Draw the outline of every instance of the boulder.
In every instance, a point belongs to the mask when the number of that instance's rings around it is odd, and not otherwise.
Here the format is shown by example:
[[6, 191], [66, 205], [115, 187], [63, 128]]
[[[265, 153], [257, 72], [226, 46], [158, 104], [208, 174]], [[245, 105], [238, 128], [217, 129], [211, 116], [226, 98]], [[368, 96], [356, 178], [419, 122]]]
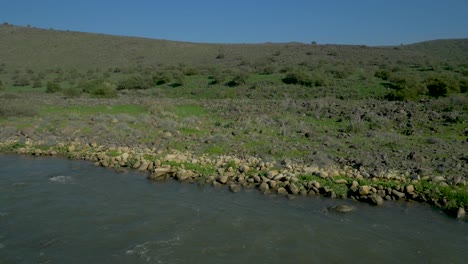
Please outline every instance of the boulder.
[[148, 177], [151, 180], [157, 180], [155, 181], [165, 180], [171, 177], [174, 173], [174, 172], [171, 168], [165, 167], [159, 167], [161, 168], [156, 168], [152, 174]]
[[445, 181], [445, 178], [442, 176], [436, 176], [432, 178], [432, 181], [435, 182], [441, 182]]
[[246, 173], [250, 170], [249, 166], [245, 165], [243, 165], [239, 167], [239, 172], [242, 173]]
[[229, 187], [230, 191], [234, 193], [240, 192], [242, 188], [239, 184], [230, 184]]
[[332, 206], [327, 208], [329, 212], [346, 213], [351, 212], [355, 210], [356, 209], [352, 206], [346, 205], [340, 205], [336, 206]]
[[377, 195], [373, 195], [371, 198], [371, 203], [374, 205], [380, 206], [381, 205], [384, 203], [384, 199], [381, 196]]
[[260, 184], [259, 189], [260, 191], [265, 192], [269, 191], [269, 187], [268, 183], [264, 182]]
[[396, 190], [392, 190], [392, 194], [399, 199], [401, 199], [405, 197], [405, 194]]
[[226, 184], [229, 178], [227, 175], [223, 175], [218, 177], [218, 181], [223, 184]]
[[191, 178], [192, 178], [193, 174], [191, 171], [183, 170], [184, 169], [180, 170], [176, 173], [176, 176], [177, 180], [181, 181], [185, 181]]
[[299, 189], [295, 184], [292, 183], [288, 185], [289, 192], [292, 194], [296, 195], [298, 194], [300, 190]]
[[457, 212], [457, 219], [464, 219], [466, 216], [466, 212], [464, 208], [462, 207], [460, 207]]
[[334, 183], [341, 184], [347, 184], [348, 183], [346, 179], [339, 179], [334, 181], [336, 182]]
[[277, 184], [277, 182], [273, 180], [269, 181], [268, 183], [271, 188], [275, 188]]
[[359, 194], [362, 195], [368, 195], [371, 189], [371, 187], [366, 185], [359, 187]]
[[413, 185], [409, 185], [405, 187], [405, 191], [408, 193], [413, 193], [414, 191], [415, 190]]
[[288, 195], [288, 193], [286, 189], [284, 187], [280, 187], [279, 189], [278, 187], [277, 193], [280, 195]]

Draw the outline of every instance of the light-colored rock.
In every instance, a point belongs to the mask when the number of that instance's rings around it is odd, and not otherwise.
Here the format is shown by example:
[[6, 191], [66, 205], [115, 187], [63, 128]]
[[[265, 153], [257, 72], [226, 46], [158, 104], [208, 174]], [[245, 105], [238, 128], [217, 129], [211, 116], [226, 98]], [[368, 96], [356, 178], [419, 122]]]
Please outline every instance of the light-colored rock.
[[193, 174], [191, 171], [189, 171], [182, 169], [183, 170], [179, 170], [176, 174], [176, 176], [177, 180], [181, 181], [185, 181], [191, 178], [192, 178]]
[[279, 174], [279, 171], [277, 170], [273, 170], [268, 172], [267, 173], [267, 178], [272, 179]]
[[280, 195], [288, 195], [288, 193], [286, 189], [284, 187], [280, 187], [279, 189], [278, 187], [277, 193]]
[[230, 191], [234, 193], [240, 192], [242, 188], [239, 184], [230, 184], [229, 187]]
[[384, 201], [382, 197], [377, 195], [373, 195], [371, 198], [372, 204], [380, 206], [381, 205], [385, 202]]
[[405, 197], [405, 194], [396, 190], [392, 190], [392, 194], [397, 197], [399, 198], [397, 199], [401, 199]]
[[229, 178], [227, 175], [223, 175], [218, 177], [218, 181], [223, 184], [226, 184]]
[[360, 186], [359, 189], [359, 194], [362, 195], [368, 195], [370, 193], [371, 187], [366, 185], [362, 186]]
[[441, 182], [445, 181], [445, 178], [442, 176], [436, 176], [432, 178], [432, 181], [435, 182]]
[[329, 207], [326, 209], [331, 212], [346, 213], [354, 211], [356, 209], [352, 206], [346, 205], [340, 205], [336, 206]]
[[269, 187], [268, 183], [264, 182], [260, 184], [259, 189], [260, 191], [265, 192], [269, 191]]
[[351, 188], [351, 189], [356, 190], [357, 190], [359, 186], [358, 182], [354, 180], [352, 183]]
[[329, 177], [329, 173], [325, 171], [319, 171], [318, 174], [318, 176], [322, 178], [326, 178]]
[[268, 183], [270, 187], [271, 188], [275, 188], [277, 184], [277, 182], [273, 180], [269, 181]]
[[297, 195], [299, 192], [299, 188], [293, 183], [291, 183], [288, 187], [290, 192], [295, 195]]
[[466, 216], [466, 212], [464, 208], [462, 207], [460, 207], [457, 212], [457, 219], [464, 219]]
[[241, 165], [239, 168], [239, 172], [242, 173], [247, 173], [250, 169], [250, 167], [246, 165]]
[[347, 184], [348, 183], [346, 179], [339, 179], [334, 181], [336, 182], [334, 183], [341, 184]]
[[413, 185], [409, 185], [405, 187], [405, 191], [408, 193], [413, 193], [414, 191], [415, 190]]

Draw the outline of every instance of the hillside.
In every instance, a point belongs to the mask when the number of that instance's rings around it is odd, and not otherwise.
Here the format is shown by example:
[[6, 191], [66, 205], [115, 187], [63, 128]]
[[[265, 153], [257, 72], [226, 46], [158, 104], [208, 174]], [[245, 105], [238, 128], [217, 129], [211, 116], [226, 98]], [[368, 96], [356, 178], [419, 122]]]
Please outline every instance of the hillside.
[[278, 65], [285, 65], [301, 63], [306, 64], [314, 64], [321, 60], [333, 62], [345, 62], [349, 64], [377, 64], [384, 59], [386, 63], [395, 63], [400, 60], [408, 61], [449, 59], [443, 56], [445, 50], [451, 54], [450, 59], [454, 61], [462, 60], [468, 56], [467, 40], [449, 40], [428, 42], [402, 47], [376, 47], [333, 45], [316, 45], [296, 43], [267, 44], [203, 44], [107, 35], [12, 26], [3, 24], [0, 28], [0, 61], [12, 68], [28, 68], [35, 69], [61, 67], [66, 68], [89, 69], [113, 67], [153, 66], [168, 65], [177, 65], [181, 63], [198, 66], [211, 66], [222, 65], [231, 67], [240, 65], [271, 62]]

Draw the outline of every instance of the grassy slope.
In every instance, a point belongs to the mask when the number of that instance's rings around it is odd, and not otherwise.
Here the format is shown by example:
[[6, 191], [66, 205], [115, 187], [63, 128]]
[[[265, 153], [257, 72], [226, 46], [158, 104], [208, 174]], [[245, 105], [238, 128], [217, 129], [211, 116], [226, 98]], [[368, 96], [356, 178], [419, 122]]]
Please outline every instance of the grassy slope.
[[[364, 66], [377, 65], [383, 61], [388, 64], [404, 61], [425, 60], [446, 60], [443, 51], [433, 55], [434, 50], [445, 50], [450, 46], [451, 60], [467, 58], [467, 40], [451, 40], [428, 42], [402, 47], [379, 47], [324, 45], [312, 45], [296, 43], [270, 44], [202, 44], [106, 35], [64, 31], [49, 30], [7, 25], [0, 25], [0, 63], [5, 63], [10, 69], [22, 68], [39, 69], [60, 67], [65, 68], [76, 68], [80, 70], [113, 67], [135, 67], [139, 65], [145, 66], [174, 65], [181, 63], [197, 66], [213, 66], [220, 65], [232, 67], [252, 63], [274, 63], [279, 65], [296, 64], [300, 62], [307, 64], [315, 64], [322, 60], [332, 63], [343, 62], [344, 58], [346, 63]], [[225, 59], [217, 59], [218, 54], [223, 54]]]

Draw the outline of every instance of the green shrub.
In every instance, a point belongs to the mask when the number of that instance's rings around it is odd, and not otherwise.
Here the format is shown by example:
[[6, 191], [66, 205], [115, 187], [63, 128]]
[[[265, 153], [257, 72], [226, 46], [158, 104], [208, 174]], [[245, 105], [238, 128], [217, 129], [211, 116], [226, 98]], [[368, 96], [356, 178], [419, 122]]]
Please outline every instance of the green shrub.
[[233, 87], [238, 86], [245, 85], [247, 82], [248, 75], [244, 72], [240, 72], [236, 74], [235, 74], [232, 80], [230, 80], [227, 84], [227, 86]]
[[385, 99], [392, 101], [417, 100], [420, 95], [427, 93], [425, 87], [421, 85], [421, 83], [411, 75], [395, 75], [390, 78], [391, 85], [392, 90], [385, 95]]
[[90, 93], [91, 96], [98, 98], [112, 98], [117, 97], [117, 92], [114, 85], [111, 83], [107, 81], [103, 81], [103, 82], [96, 86], [94, 88]]
[[461, 94], [462, 93], [467, 93], [468, 91], [468, 80], [464, 79], [463, 79], [459, 81], [459, 86]]
[[13, 86], [25, 86], [30, 85], [30, 81], [28, 77], [24, 75], [15, 75], [13, 78]]
[[79, 97], [82, 93], [82, 89], [75, 87], [70, 87], [62, 90], [63, 95], [69, 97]]
[[39, 88], [43, 86], [42, 81], [39, 79], [35, 79], [33, 82], [32, 87], [35, 88]]
[[435, 98], [448, 96], [447, 95], [448, 93], [453, 92], [460, 92], [460, 87], [459, 89], [458, 83], [454, 82], [453, 79], [447, 76], [437, 76], [431, 78], [426, 81], [426, 86], [428, 91], [428, 95]]
[[156, 85], [162, 85], [171, 82], [172, 78], [171, 74], [170, 74], [166, 71], [162, 71], [155, 73], [152, 77], [152, 83]]
[[148, 77], [147, 77], [140, 75], [133, 75], [129, 77], [120, 81], [117, 85], [117, 90], [130, 89], [128, 90], [141, 89], [147, 89], [151, 87], [152, 80]]
[[3, 88], [3, 83], [0, 79], [0, 90], [3, 90], [4, 86]]
[[227, 77], [227, 76], [224, 72], [217, 70], [216, 70], [210, 75], [209, 79], [213, 80], [208, 84], [213, 85], [218, 84], [222, 84], [226, 81]]
[[61, 88], [59, 83], [55, 82], [48, 82], [46, 86], [46, 92], [49, 93], [53, 93], [61, 91]]
[[4, 118], [9, 117], [17, 117], [28, 116], [26, 117], [34, 116], [38, 114], [38, 110], [36, 106], [32, 104], [19, 103], [15, 102], [3, 102], [0, 106], [0, 117]]
[[304, 86], [311, 87], [313, 83], [310, 77], [307, 73], [301, 71], [298, 71], [294, 72], [290, 72], [286, 75], [287, 76], [281, 80], [286, 84], [296, 84]]
[[388, 80], [390, 77], [390, 72], [389, 72], [386, 70], [380, 70], [375, 72], [374, 76], [383, 80]]
[[176, 87], [183, 86], [185, 83], [185, 77], [183, 73], [179, 71], [174, 71], [172, 74], [173, 79], [173, 83], [171, 85], [172, 87]]

